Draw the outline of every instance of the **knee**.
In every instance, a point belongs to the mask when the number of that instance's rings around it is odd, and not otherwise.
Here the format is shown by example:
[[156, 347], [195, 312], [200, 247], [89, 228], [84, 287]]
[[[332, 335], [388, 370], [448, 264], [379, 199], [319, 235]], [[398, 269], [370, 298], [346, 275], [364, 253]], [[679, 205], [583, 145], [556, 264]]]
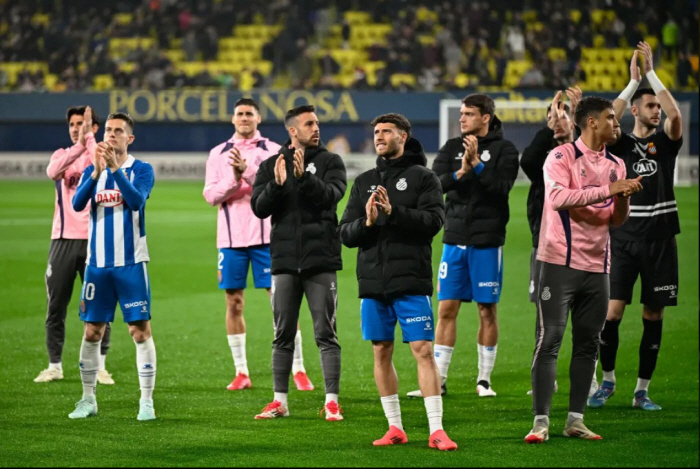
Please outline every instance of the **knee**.
[[413, 354], [415, 358], [418, 362], [428, 362], [434, 360], [434, 356], [432, 348], [431, 343], [423, 340], [420, 344], [415, 346], [412, 343], [412, 348]]
[[664, 307], [644, 305], [643, 310], [643, 318], [647, 320], [654, 321], [658, 321], [663, 319]]
[[84, 339], [89, 342], [99, 342], [102, 338], [104, 329], [99, 325], [94, 325], [87, 322], [84, 333]]
[[380, 364], [392, 363], [392, 359], [394, 346], [393, 342], [374, 342], [373, 347], [375, 363]]
[[478, 307], [480, 318], [482, 324], [495, 325], [497, 324], [497, 311], [495, 303], [485, 304], [479, 303]]
[[553, 328], [549, 329], [545, 329], [541, 334], [541, 338], [538, 338], [538, 349], [540, 354], [552, 355], [556, 357], [560, 348], [564, 333], [564, 328]]
[[226, 299], [227, 313], [231, 315], [239, 316], [243, 314], [244, 302], [244, 297], [243, 290], [226, 290]]
[[138, 343], [143, 342], [151, 338], [151, 334], [150, 325], [148, 322], [141, 321], [129, 324], [129, 332], [133, 340]]
[[622, 320], [624, 313], [626, 305], [624, 301], [616, 300], [610, 300], [608, 306], [608, 310], [606, 318], [609, 321], [618, 321]]

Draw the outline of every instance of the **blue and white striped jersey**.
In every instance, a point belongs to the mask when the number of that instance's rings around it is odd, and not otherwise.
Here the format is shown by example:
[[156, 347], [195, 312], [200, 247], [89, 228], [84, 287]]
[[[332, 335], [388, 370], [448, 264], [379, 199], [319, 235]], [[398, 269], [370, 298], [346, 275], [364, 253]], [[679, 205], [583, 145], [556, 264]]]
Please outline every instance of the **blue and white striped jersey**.
[[88, 247], [87, 264], [97, 267], [116, 267], [130, 265], [149, 260], [145, 226], [145, 205], [154, 184], [154, 171], [150, 164], [136, 159], [129, 154], [127, 160], [117, 172], [113, 173], [108, 169], [104, 169], [96, 181], [90, 178], [95, 166], [90, 165], [84, 171], [73, 201], [73, 206], [83, 208], [91, 201], [88, 235]]

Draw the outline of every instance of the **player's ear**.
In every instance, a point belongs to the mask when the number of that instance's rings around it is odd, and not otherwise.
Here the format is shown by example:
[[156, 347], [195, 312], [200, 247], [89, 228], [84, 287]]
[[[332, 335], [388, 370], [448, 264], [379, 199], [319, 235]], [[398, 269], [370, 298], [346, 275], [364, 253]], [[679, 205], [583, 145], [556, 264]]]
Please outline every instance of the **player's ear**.
[[128, 144], [132, 144], [135, 139], [135, 136], [132, 134], [130, 134], [128, 140]]

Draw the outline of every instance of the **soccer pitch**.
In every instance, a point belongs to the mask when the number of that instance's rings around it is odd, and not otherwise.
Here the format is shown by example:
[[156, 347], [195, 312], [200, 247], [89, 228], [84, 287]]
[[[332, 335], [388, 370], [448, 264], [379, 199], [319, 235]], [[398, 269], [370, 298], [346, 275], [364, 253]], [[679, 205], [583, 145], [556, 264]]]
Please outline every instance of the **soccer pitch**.
[[[387, 425], [374, 383], [371, 345], [362, 341], [355, 275], [355, 250], [343, 249], [344, 269], [339, 275], [338, 333], [342, 349], [341, 404], [345, 412], [344, 422], [327, 422], [318, 416], [324, 400], [323, 382], [308, 309], [303, 304], [301, 319], [305, 364], [316, 390], [302, 393], [290, 386], [290, 418], [258, 422], [252, 417], [272, 399], [271, 355], [272, 323], [269, 301], [264, 290], [246, 290], [248, 364], [254, 388], [234, 393], [225, 389], [234, 372], [224, 325], [224, 294], [217, 289], [215, 236], [216, 210], [206, 204], [201, 194], [203, 182], [157, 182], [147, 205], [146, 221], [151, 261], [153, 332], [159, 361], [154, 399], [157, 421], [137, 422], [139, 391], [133, 343], [118, 311], [107, 366], [117, 385], [98, 387], [99, 416], [76, 422], [66, 417], [82, 394], [77, 362], [82, 330], [78, 315], [79, 282], [68, 312], [63, 381], [37, 384], [31, 380], [47, 365], [44, 329], [46, 298], [43, 276], [46, 269], [54, 195], [52, 182], [0, 182], [0, 295], [2, 302], [0, 327], [0, 467], [11, 466], [263, 466], [328, 467], [332, 466], [493, 467], [657, 467], [698, 466], [698, 187], [676, 189], [682, 232], [678, 239], [680, 266], [679, 306], [666, 311], [662, 348], [649, 395], [664, 408], [656, 413], [631, 408], [642, 327], [640, 304], [630, 306], [620, 330], [616, 393], [603, 409], [587, 411], [585, 420], [592, 430], [603, 435], [604, 441], [571, 440], [562, 436], [568, 404], [570, 333], [566, 336], [559, 358], [559, 392], [553, 396], [550, 441], [543, 445], [524, 445], [523, 438], [531, 428], [530, 365], [534, 343], [535, 309], [527, 300], [530, 236], [525, 214], [527, 186], [516, 186], [511, 195], [511, 214], [504, 257], [504, 286], [499, 311], [499, 352], [492, 378], [497, 398], [480, 400], [475, 393], [477, 312], [475, 304], [463, 304], [444, 406], [444, 426], [460, 450], [447, 453], [428, 449], [428, 428], [423, 401], [405, 398], [405, 393], [417, 388], [415, 365], [407, 345], [397, 344], [395, 363], [399, 377], [403, 422], [410, 442], [405, 446], [374, 448], [371, 441], [384, 435]], [[441, 235], [434, 241], [434, 271], [441, 255]]]

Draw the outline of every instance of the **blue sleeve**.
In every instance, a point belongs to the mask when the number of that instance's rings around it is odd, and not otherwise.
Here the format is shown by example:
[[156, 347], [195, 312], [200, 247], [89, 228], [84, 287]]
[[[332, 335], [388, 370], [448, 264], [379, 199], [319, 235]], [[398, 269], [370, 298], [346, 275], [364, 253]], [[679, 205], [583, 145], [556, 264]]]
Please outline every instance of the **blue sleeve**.
[[479, 162], [473, 169], [476, 174], [478, 175], [482, 172], [484, 168], [484, 164], [483, 162]]
[[152, 166], [147, 163], [141, 163], [133, 170], [134, 178], [133, 183], [129, 181], [121, 170], [112, 173], [115, 181], [119, 188], [125, 203], [130, 210], [137, 211], [141, 209], [144, 205], [149, 196], [154, 183], [154, 172]]
[[82, 211], [93, 196], [97, 181], [92, 179], [91, 175], [94, 169], [94, 165], [89, 165], [83, 172], [77, 189], [72, 201], [73, 209], [76, 211]]

